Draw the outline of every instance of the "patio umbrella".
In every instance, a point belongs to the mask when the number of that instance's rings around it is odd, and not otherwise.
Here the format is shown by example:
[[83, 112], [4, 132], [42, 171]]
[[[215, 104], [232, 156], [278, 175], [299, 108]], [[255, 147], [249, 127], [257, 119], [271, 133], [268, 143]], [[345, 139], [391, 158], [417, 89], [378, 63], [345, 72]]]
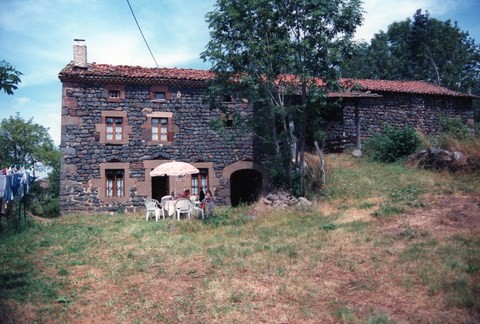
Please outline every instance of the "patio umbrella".
[[[189, 163], [177, 161], [170, 162], [164, 163], [156, 167], [150, 172], [150, 176], [154, 177], [155, 176], [165, 176], [165, 175], [169, 176], [182, 177], [188, 174], [194, 174], [199, 173], [198, 169]], [[176, 180], [175, 182], [175, 194], [176, 192]]]

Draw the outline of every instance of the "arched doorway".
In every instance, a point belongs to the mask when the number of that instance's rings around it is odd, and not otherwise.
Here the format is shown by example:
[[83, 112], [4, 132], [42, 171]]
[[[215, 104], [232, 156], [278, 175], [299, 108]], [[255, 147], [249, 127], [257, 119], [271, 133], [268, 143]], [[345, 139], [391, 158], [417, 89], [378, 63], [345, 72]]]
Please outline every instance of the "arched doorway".
[[251, 169], [244, 169], [233, 172], [231, 175], [230, 180], [231, 197], [230, 197], [232, 206], [236, 207], [237, 206], [244, 203], [249, 204], [257, 201], [260, 196], [262, 192], [262, 184], [263, 180], [262, 175], [259, 171]]

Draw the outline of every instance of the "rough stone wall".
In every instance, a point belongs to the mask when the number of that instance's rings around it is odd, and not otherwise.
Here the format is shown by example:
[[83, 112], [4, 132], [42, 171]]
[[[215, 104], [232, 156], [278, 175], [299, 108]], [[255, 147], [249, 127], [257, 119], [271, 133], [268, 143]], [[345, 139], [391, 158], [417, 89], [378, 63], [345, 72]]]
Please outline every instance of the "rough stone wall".
[[[433, 134], [439, 131], [439, 118], [443, 116], [451, 118], [456, 117], [460, 117], [464, 123], [470, 127], [472, 131], [474, 130], [473, 119], [474, 119], [471, 99], [426, 95], [401, 94], [389, 93], [379, 93], [384, 97], [378, 98], [360, 99], [358, 106], [359, 112], [361, 132], [361, 137], [364, 139], [382, 131], [387, 124], [399, 128], [409, 126], [413, 127], [424, 134]], [[355, 112], [355, 106], [353, 102], [345, 100], [343, 104], [343, 125], [339, 123], [335, 127], [332, 135], [352, 137], [356, 137]]]
[[[105, 97], [104, 84], [84, 84], [64, 83], [62, 101], [62, 135], [61, 144], [62, 160], [61, 183], [61, 213], [78, 212], [133, 210], [143, 206], [143, 196], [137, 196], [137, 184], [145, 179], [145, 169], [142, 161], [159, 159], [178, 160], [189, 162], [204, 161], [213, 162], [215, 174], [211, 176], [219, 178], [220, 190], [226, 179], [222, 179], [222, 172], [225, 167], [240, 160], [253, 160], [252, 135], [235, 127], [225, 129], [221, 136], [209, 127], [209, 122], [221, 116], [220, 111], [211, 109], [202, 102], [205, 92], [203, 88], [186, 88], [179, 86], [168, 86], [172, 99], [162, 102], [150, 101], [150, 85], [125, 85], [125, 99], [118, 102], [109, 102]], [[102, 123], [102, 111], [127, 111], [128, 127], [128, 143], [123, 145], [113, 144], [101, 144], [97, 125]], [[105, 184], [101, 180], [100, 164], [109, 162], [127, 163], [125, 194], [124, 199], [108, 199], [101, 201], [99, 192]], [[147, 123], [147, 114], [153, 112], [172, 112], [175, 129], [174, 139], [171, 145], [149, 144], [142, 127]], [[247, 119], [252, 113], [251, 107], [244, 104], [230, 104], [230, 108]], [[226, 197], [216, 197], [219, 205]], [[178, 90], [182, 96], [177, 98]]]

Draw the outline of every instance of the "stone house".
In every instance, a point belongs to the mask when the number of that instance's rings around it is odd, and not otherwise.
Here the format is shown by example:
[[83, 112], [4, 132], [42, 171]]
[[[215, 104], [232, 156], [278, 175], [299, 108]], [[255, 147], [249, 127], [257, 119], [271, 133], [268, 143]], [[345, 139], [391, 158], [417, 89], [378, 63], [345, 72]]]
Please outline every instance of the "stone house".
[[[218, 204], [235, 204], [256, 199], [268, 184], [267, 174], [254, 155], [251, 133], [233, 126], [232, 117], [234, 112], [247, 120], [253, 113], [252, 107], [244, 103], [233, 103], [226, 99], [225, 105], [232, 114], [226, 116], [219, 110], [212, 109], [202, 101], [206, 93], [206, 81], [212, 77], [211, 72], [188, 69], [162, 69], [127, 66], [114, 66], [87, 63], [85, 42], [77, 40], [74, 45], [74, 60], [58, 74], [62, 84], [62, 118], [61, 145], [62, 161], [60, 181], [61, 190], [60, 195], [62, 213], [74, 212], [132, 210], [143, 207], [143, 197], [159, 198], [170, 193], [176, 188], [179, 192], [188, 187], [192, 194], [199, 195], [200, 190], [210, 189], [214, 194]], [[161, 164], [173, 160], [188, 162], [199, 168], [200, 173], [178, 179], [174, 177], [150, 177], [150, 171]], [[210, 128], [210, 122], [224, 118], [226, 126], [222, 136]]]
[[[79, 212], [132, 211], [143, 207], [143, 198], [150, 197], [159, 199], [177, 189], [189, 188], [193, 194], [199, 194], [201, 189], [213, 190], [218, 204], [235, 205], [256, 200], [268, 187], [268, 174], [261, 164], [261, 156], [255, 146], [253, 134], [234, 125], [234, 115], [246, 120], [255, 117], [253, 107], [243, 102], [232, 102], [227, 96], [223, 104], [228, 113], [209, 107], [203, 100], [207, 92], [207, 81], [213, 77], [210, 71], [172, 68], [147, 68], [135, 66], [114, 66], [87, 62], [86, 46], [83, 40], [76, 40], [74, 46], [74, 59], [58, 74], [62, 85], [62, 109], [60, 197], [62, 213]], [[472, 96], [451, 91], [425, 83], [363, 80], [353, 80], [363, 87], [361, 92], [352, 90], [329, 95], [333, 98], [342, 98], [342, 108], [332, 117], [329, 126], [332, 136], [352, 137], [358, 135], [358, 140], [382, 129], [387, 122], [396, 126], [413, 125], [426, 133], [434, 132], [438, 127], [437, 115], [458, 116], [473, 128]], [[159, 165], [174, 160], [189, 162], [199, 169], [200, 173], [178, 179], [171, 177], [150, 177], [150, 171]], [[225, 126], [221, 134], [211, 128], [212, 122], [221, 120]]]

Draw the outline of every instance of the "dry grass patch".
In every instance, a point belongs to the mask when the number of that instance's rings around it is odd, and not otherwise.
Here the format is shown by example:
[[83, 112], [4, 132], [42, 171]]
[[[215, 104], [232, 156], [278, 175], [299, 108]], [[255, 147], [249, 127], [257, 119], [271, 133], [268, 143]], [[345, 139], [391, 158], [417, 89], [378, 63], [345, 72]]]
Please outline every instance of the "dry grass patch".
[[[63, 217], [46, 222], [36, 222], [21, 233], [6, 234], [0, 246], [0, 300], [16, 322], [128, 322], [231, 323], [240, 322], [345, 323], [476, 322], [480, 321], [480, 208], [479, 187], [463, 180], [397, 166], [383, 166], [334, 155], [327, 165], [334, 170], [325, 195], [309, 211], [263, 209], [251, 219], [251, 207], [217, 208], [217, 217], [206, 220], [145, 222], [143, 215], [100, 215]], [[387, 207], [404, 208], [404, 213], [387, 214]]]

